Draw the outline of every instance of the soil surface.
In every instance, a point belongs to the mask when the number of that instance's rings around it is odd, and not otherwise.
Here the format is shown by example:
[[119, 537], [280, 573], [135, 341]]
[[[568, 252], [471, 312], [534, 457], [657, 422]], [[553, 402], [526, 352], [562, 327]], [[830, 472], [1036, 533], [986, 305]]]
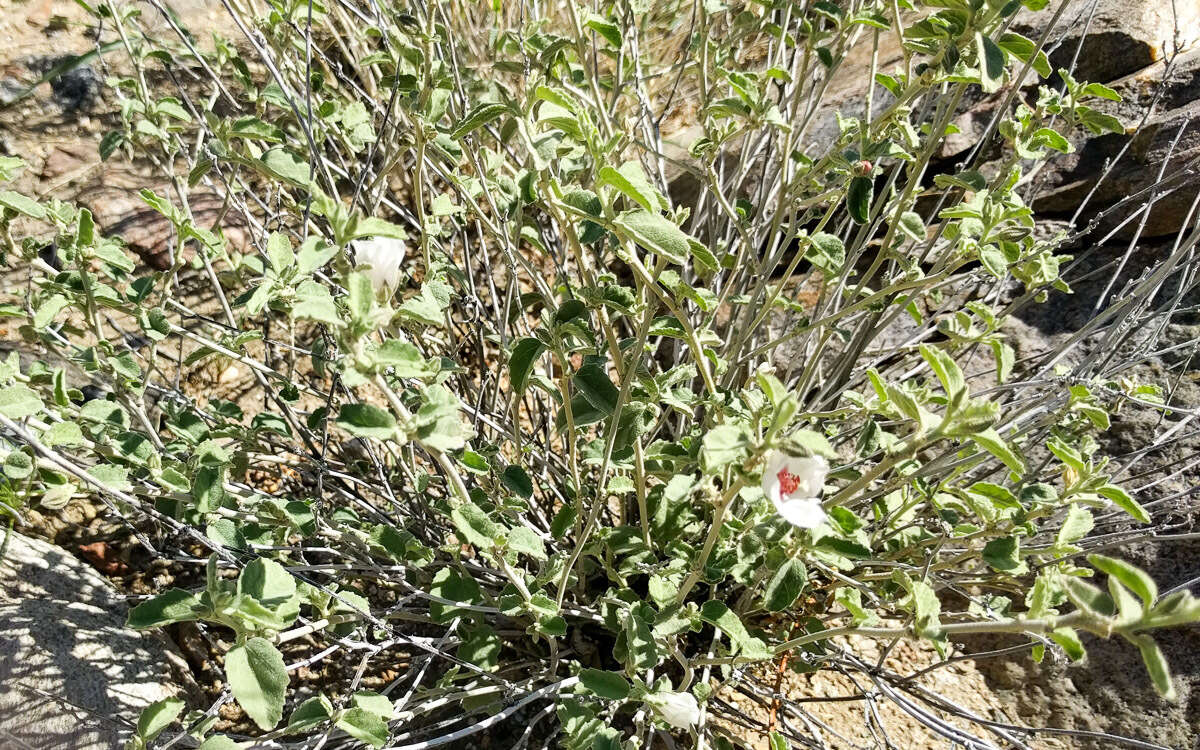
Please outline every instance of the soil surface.
[[[29, 87], [65, 56], [95, 50], [94, 31], [77, 5], [69, 0], [0, 0], [0, 152], [25, 158], [29, 166], [14, 188], [38, 196], [54, 196], [90, 204], [103, 226], [116, 227], [150, 266], [168, 242], [161, 220], [130, 194], [150, 183], [149, 172], [134, 166], [103, 163], [98, 152], [101, 137], [116, 123], [116, 105], [99, 84], [111, 73], [103, 59], [94, 59], [60, 79]], [[964, 659], [926, 673], [913, 682], [913, 690], [936, 694], [958, 709], [993, 722], [1123, 734], [1170, 747], [1194, 747], [1200, 732], [1200, 631], [1190, 629], [1161, 634], [1159, 640], [1175, 671], [1181, 701], [1172, 707], [1153, 695], [1135, 649], [1122, 641], [1090, 642], [1088, 662], [1072, 666], [1051, 658], [1039, 666], [1021, 654], [980, 660]], [[925, 718], [880, 695], [864, 673], [824, 671], [806, 675], [768, 669], [754, 680], [794, 699], [804, 709], [800, 715], [782, 715], [767, 694], [729, 688], [716, 694], [726, 707], [720, 724], [759, 747], [767, 747], [763, 727], [789, 726], [821, 735], [831, 747], [857, 748], [887, 739], [894, 748], [940, 747]], [[196, 565], [152, 559], [134, 543], [128, 529], [97, 504], [74, 500], [63, 508], [33, 508], [28, 515], [32, 531], [89, 562], [130, 596], [145, 595], [169, 587], [198, 585], [204, 573]], [[1195, 489], [1200, 483], [1200, 437], [1195, 429], [1149, 453], [1139, 453], [1161, 429], [1157, 413], [1131, 408], [1118, 417], [1106, 438], [1106, 448], [1133, 461], [1141, 502], [1173, 522], [1176, 535], [1196, 532]], [[1075, 297], [1031, 310], [1013, 331], [1024, 357], [1085, 322], [1090, 288], [1084, 285]], [[1134, 543], [1121, 554], [1150, 570], [1165, 591], [1200, 575], [1200, 548], [1195, 540]], [[169, 629], [210, 701], [221, 693], [220, 655], [227, 645], [185, 624]], [[885, 656], [879, 643], [857, 639], [839, 644], [861, 661], [907, 676], [934, 664], [938, 657], [928, 645], [900, 640]], [[1184, 410], [1200, 406], [1196, 363], [1155, 360], [1144, 364], [1143, 374], [1173, 382], [1172, 403]], [[228, 363], [186, 372], [189, 390], [240, 400], [250, 375]], [[1112, 747], [1105, 742], [1060, 733], [1020, 737], [1029, 748]], [[187, 23], [202, 27], [221, 23], [219, 6], [197, 1], [173, 4]], [[297, 671], [299, 690], [311, 690], [336, 672], [358, 666], [335, 661]], [[247, 726], [235, 704], [222, 706], [220, 730], [237, 731]], [[1179, 342], [1200, 337], [1200, 321], [1194, 320], [1169, 332]], [[938, 719], [963, 728], [971, 726], [961, 715], [919, 704]], [[968, 655], [1011, 645], [999, 639], [964, 644]], [[250, 477], [264, 486], [297, 479], [282, 474]], [[2, 288], [17, 291], [25, 281], [5, 269]], [[364, 687], [385, 687], [391, 674], [367, 675]], [[15, 333], [0, 327], [0, 340], [18, 347]], [[974, 725], [971, 731], [1004, 747], [1004, 741]], [[388, 661], [403, 670], [408, 655], [398, 654]], [[196, 298], [188, 303], [200, 307], [212, 302]]]

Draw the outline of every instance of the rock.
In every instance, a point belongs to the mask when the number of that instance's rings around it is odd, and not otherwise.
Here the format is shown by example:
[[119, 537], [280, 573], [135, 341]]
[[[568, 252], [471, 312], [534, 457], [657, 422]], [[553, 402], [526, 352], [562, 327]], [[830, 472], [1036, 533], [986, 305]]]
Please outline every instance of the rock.
[[158, 636], [128, 630], [123, 625], [128, 605], [101, 575], [60, 548], [13, 532], [0, 572], [0, 748], [61, 748], [106, 750], [119, 747], [143, 706], [179, 692], [172, 666], [182, 658]]
[[[1200, 180], [1194, 163], [1200, 155], [1200, 46], [1176, 58], [1170, 71], [1162, 61], [1109, 85], [1126, 99], [1120, 104], [1110, 103], [1101, 108], [1119, 117], [1129, 128], [1137, 126], [1159, 87], [1164, 90], [1155, 112], [1136, 133], [1076, 138], [1076, 153], [1052, 157], [1039, 176], [1037, 193], [1032, 206], [1040, 213], [1073, 213], [1091, 192], [1092, 200], [1081, 217], [1084, 221], [1125, 198], [1145, 191], [1157, 182], [1160, 172], [1167, 181], [1147, 220], [1142, 236], [1157, 237], [1174, 234], [1180, 230], [1200, 187]], [[1099, 231], [1106, 234], [1146, 203], [1149, 193], [1105, 217]], [[1129, 237], [1138, 227], [1140, 216], [1127, 224], [1117, 236]], [[1110, 161], [1112, 171], [1096, 186]]]
[[[83, 64], [71, 67], [50, 80], [51, 89], [55, 102], [66, 112], [75, 112], [89, 109], [99, 96], [102, 85], [101, 79], [90, 65]], [[37, 57], [31, 59], [26, 63], [29, 70], [40, 75], [47, 74], [58, 66], [68, 62], [77, 56], [69, 54]]]
[[55, 181], [69, 175], [82, 174], [93, 168], [99, 168], [101, 164], [97, 144], [91, 141], [58, 145], [48, 154], [43, 163], [40, 174], [43, 179], [49, 181]]
[[[1070, 0], [1048, 42], [1050, 63], [1054, 69], [1070, 67], [1075, 59], [1075, 78], [1092, 82], [1108, 82], [1139, 70], [1179, 50], [1184, 50], [1200, 39], [1200, 3], [1190, 0]], [[1059, 4], [1056, 0], [1043, 11], [1022, 10], [1013, 21], [1012, 29], [1037, 41]]]
[[[978, 668], [1005, 703], [1017, 707], [1021, 721], [1029, 725], [1111, 733], [1166, 747], [1192, 748], [1200, 734], [1200, 628], [1188, 627], [1156, 631], [1152, 634], [1170, 663], [1179, 700], [1171, 705], [1153, 691], [1137, 649], [1120, 637], [1106, 640], [1086, 637], [1087, 661], [1076, 664], [1050, 652], [1041, 665], [1022, 655], [977, 661]], [[1200, 384], [1195, 377], [1200, 316], [1181, 310], [1166, 327], [1153, 355], [1120, 372], [1106, 372], [1106, 376], [1165, 386], [1170, 404], [1179, 410], [1166, 414], [1131, 402], [1113, 415], [1111, 428], [1097, 435], [1101, 455], [1113, 457], [1112, 469], [1130, 465], [1117, 479], [1151, 510], [1157, 533], [1179, 538], [1135, 541], [1102, 551], [1129, 561], [1149, 572], [1163, 592], [1182, 585], [1200, 595], [1196, 566], [1200, 512], [1195, 500], [1195, 488], [1200, 485], [1200, 466], [1195, 463], [1200, 436], [1185, 427], [1170, 440], [1160, 439], [1200, 404]], [[1038, 365], [1044, 353], [1058, 348], [1093, 317], [1092, 307], [1111, 280], [1112, 265], [1126, 253], [1124, 244], [1095, 249], [1069, 276], [1074, 295], [1053, 294], [1047, 303], [1024, 306], [1004, 329], [1018, 353], [1018, 369]], [[1174, 246], [1170, 241], [1158, 246], [1147, 243], [1137, 248], [1138, 263], [1129, 263], [1110, 291], [1109, 301], [1147, 266], [1161, 260]], [[1102, 519], [1093, 534], [1139, 533], [1147, 530], [1119, 512]], [[969, 651], [985, 651], [1015, 645], [1019, 640], [998, 635], [968, 639]], [[1062, 361], [1072, 366], [1104, 344], [1101, 336], [1090, 336]], [[1070, 746], [1086, 750], [1108, 750], [1120, 743], [1099, 738], [1075, 740]], [[1182, 299], [1184, 308], [1200, 302], [1194, 289]], [[1170, 282], [1162, 293], [1170, 297], [1177, 290]]]
[[[92, 190], [82, 190], [77, 201], [92, 212], [98, 225], [106, 236], [120, 236], [143, 262], [157, 270], [168, 270], [177, 242], [177, 237], [170, 221], [146, 204], [137, 193], [145, 184], [134, 179], [131, 185], [125, 183], [128, 178], [122, 176], [114, 179], [116, 169], [109, 169], [101, 172]], [[249, 244], [249, 228], [245, 216], [236, 209], [225, 210], [224, 202], [217, 194], [198, 190], [188, 197], [192, 214], [198, 226], [208, 230], [218, 218], [229, 247], [236, 250], [244, 250]], [[156, 192], [161, 196], [169, 196], [173, 203], [177, 204], [172, 191], [161, 185]]]

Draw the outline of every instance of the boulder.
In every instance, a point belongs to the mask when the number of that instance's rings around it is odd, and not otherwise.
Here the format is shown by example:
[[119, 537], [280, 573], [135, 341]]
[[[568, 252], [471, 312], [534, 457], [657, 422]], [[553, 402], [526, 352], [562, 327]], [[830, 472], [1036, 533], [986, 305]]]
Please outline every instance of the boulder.
[[[1048, 40], [1048, 55], [1054, 68], [1068, 68], [1075, 60], [1075, 78], [1092, 82], [1108, 82], [1142, 69], [1200, 41], [1200, 3], [1187, 0], [1067, 0], [1067, 6]], [[1037, 41], [1062, 0], [1052, 0], [1047, 8], [1038, 12], [1023, 10], [1014, 19], [1012, 29]]]
[[[1125, 99], [1120, 103], [1108, 103], [1102, 108], [1120, 118], [1129, 129], [1128, 133], [1075, 138], [1076, 153], [1053, 157], [1039, 175], [1033, 208], [1040, 213], [1072, 214], [1091, 192], [1091, 201], [1081, 216], [1084, 221], [1127, 197], [1136, 196], [1127, 207], [1120, 207], [1105, 214], [1099, 230], [1106, 233], [1116, 227], [1151, 198], [1150, 188], [1162, 177], [1156, 201], [1147, 220], [1142, 236], [1157, 237], [1178, 233], [1200, 188], [1197, 166], [1200, 155], [1200, 46], [1176, 57], [1169, 68], [1164, 60], [1109, 84]], [[1142, 219], [1138, 216], [1124, 226], [1117, 236], [1130, 237]], [[1149, 118], [1140, 123], [1160, 87], [1163, 92]], [[1100, 178], [1111, 165], [1109, 175]]]
[[157, 635], [132, 631], [123, 626], [129, 605], [98, 572], [60, 548], [13, 532], [0, 569], [0, 748], [97, 750], [121, 747], [143, 706], [179, 693], [177, 673], [183, 659]]

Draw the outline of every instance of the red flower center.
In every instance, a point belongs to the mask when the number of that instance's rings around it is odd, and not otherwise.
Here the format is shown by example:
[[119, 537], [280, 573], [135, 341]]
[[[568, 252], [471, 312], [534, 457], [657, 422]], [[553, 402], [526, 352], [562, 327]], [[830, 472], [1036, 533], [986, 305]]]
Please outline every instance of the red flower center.
[[777, 478], [780, 483], [781, 491], [783, 495], [789, 495], [795, 492], [799, 487], [801, 480], [799, 476], [791, 473], [784, 467], [777, 473]]

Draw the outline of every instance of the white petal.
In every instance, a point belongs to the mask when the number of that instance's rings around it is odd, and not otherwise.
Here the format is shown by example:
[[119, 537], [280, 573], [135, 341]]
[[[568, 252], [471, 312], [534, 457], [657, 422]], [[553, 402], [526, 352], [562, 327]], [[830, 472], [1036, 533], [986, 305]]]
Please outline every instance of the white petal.
[[654, 707], [664, 721], [677, 728], [684, 729], [689, 729], [699, 722], [700, 714], [699, 706], [694, 696], [687, 692], [671, 693], [664, 692], [654, 694], [648, 698], [648, 702]]
[[807, 498], [791, 499], [776, 501], [775, 506], [780, 515], [789, 523], [800, 528], [811, 529], [821, 524], [827, 517], [819, 498]]
[[376, 290], [386, 290], [389, 294], [399, 286], [401, 277], [401, 266], [405, 253], [405, 245], [401, 240], [385, 237], [377, 237], [368, 239], [355, 240], [351, 244], [355, 252], [355, 265], [365, 272]]
[[769, 456], [763, 472], [762, 483], [762, 490], [772, 502], [778, 504], [780, 497], [780, 483], [778, 477], [779, 472], [786, 467], [789, 457], [780, 451], [773, 451]]
[[815, 497], [821, 494], [829, 468], [827, 461], [821, 456], [810, 456], [812, 457], [790, 458], [787, 464], [788, 471], [800, 479], [800, 483], [793, 495], [804, 497]]
[[[773, 451], [769, 456], [763, 472], [762, 483], [763, 491], [778, 509], [782, 503], [796, 499], [817, 498], [823, 492], [825, 480], [829, 470], [829, 464], [823, 456], [799, 457], [790, 456], [780, 451]], [[799, 482], [792, 493], [784, 494], [778, 474], [785, 470], [796, 478]]]

